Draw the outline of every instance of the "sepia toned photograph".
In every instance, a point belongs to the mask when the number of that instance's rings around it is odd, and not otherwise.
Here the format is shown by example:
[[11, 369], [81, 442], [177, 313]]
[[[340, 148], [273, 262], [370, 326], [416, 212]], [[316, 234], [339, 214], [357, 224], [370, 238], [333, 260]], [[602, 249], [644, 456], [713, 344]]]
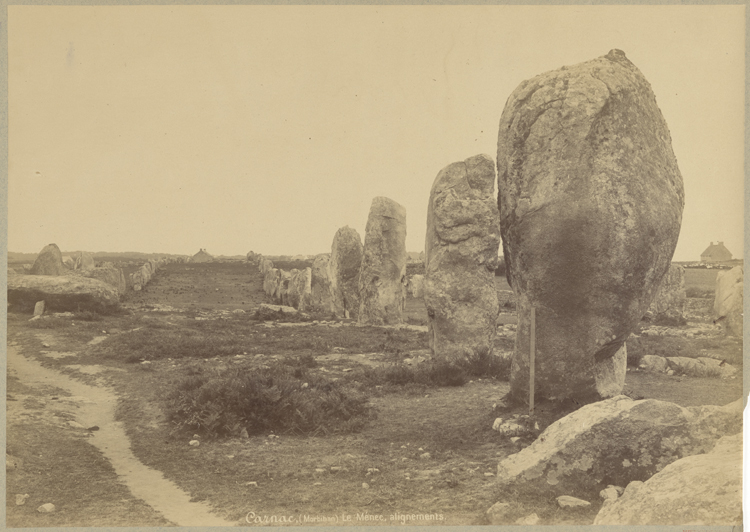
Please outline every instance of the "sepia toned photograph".
[[659, 525], [666, 530], [716, 532], [742, 527], [745, 112], [745, 5], [7, 5], [7, 139], [6, 483], [6, 528], [422, 526], [566, 527]]

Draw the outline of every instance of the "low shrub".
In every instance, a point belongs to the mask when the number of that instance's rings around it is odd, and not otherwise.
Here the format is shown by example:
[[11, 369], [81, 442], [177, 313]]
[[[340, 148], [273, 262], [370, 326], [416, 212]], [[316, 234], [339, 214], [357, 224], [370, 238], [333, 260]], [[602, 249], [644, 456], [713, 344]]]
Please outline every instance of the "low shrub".
[[432, 387], [447, 387], [462, 386], [472, 378], [492, 378], [508, 380], [510, 372], [510, 360], [485, 353], [480, 353], [464, 361], [452, 362], [441, 360], [426, 362], [413, 366], [398, 363], [372, 368], [364, 368], [350, 374], [346, 379], [363, 383], [367, 386], [390, 385], [398, 386], [417, 385]]
[[196, 432], [208, 438], [239, 436], [244, 428], [250, 435], [269, 431], [312, 435], [354, 432], [361, 429], [373, 413], [364, 394], [344, 389], [340, 383], [280, 365], [251, 371], [235, 368], [212, 371], [206, 374], [187, 375], [179, 379], [165, 399], [165, 412], [169, 421], [174, 424], [176, 431]]

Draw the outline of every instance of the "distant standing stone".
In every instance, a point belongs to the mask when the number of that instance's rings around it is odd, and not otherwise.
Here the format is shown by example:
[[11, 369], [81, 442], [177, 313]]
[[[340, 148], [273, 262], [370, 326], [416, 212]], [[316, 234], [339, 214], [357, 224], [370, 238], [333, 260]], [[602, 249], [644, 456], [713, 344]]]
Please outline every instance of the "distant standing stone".
[[312, 264], [311, 271], [311, 287], [310, 308], [324, 313], [330, 316], [335, 313], [334, 295], [330, 269], [330, 254], [321, 254], [316, 256]]
[[334, 297], [335, 312], [338, 317], [346, 317], [357, 318], [360, 304], [359, 287], [359, 279], [363, 253], [363, 245], [359, 233], [353, 228], [346, 226], [339, 229], [334, 236], [329, 264], [331, 281]]
[[95, 268], [95, 263], [93, 257], [90, 253], [86, 252], [79, 252], [75, 262], [74, 270], [90, 270]]
[[431, 190], [427, 218], [425, 274], [423, 293], [429, 321], [429, 344], [434, 356], [456, 361], [466, 359], [477, 354], [488, 355], [492, 353], [497, 327], [499, 307], [495, 283], [495, 274], [500, 237], [499, 214], [494, 193], [494, 160], [482, 154], [445, 167], [437, 176]]
[[57, 245], [53, 243], [44, 247], [40, 252], [31, 268], [29, 273], [33, 275], [46, 275], [57, 276], [62, 275], [67, 271], [63, 264], [61, 252]]
[[714, 308], [715, 317], [724, 324], [727, 334], [740, 337], [741, 338], [743, 334], [743, 290], [744, 286], [743, 275], [743, 267], [737, 266], [728, 271], [722, 271], [718, 273], [716, 280], [716, 284]]
[[584, 403], [619, 394], [624, 384], [626, 364], [624, 343], [648, 309], [670, 264], [680, 230], [684, 198], [682, 178], [672, 149], [670, 133], [648, 82], [622, 51], [612, 50], [604, 57], [542, 74], [521, 84], [509, 97], [500, 121], [497, 162], [501, 229], [508, 280], [516, 295], [518, 318], [516, 348], [511, 369], [511, 395], [518, 399], [528, 396], [531, 307], [536, 308], [536, 395], [553, 400], [574, 397]]
[[45, 308], [45, 301], [44, 300], [36, 302], [34, 309], [34, 316], [39, 316], [43, 315]]
[[359, 325], [390, 325], [402, 323], [405, 298], [405, 278], [407, 253], [405, 245], [406, 231], [406, 209], [391, 199], [383, 197], [375, 197], [372, 203], [367, 223], [359, 285], [360, 302], [359, 317]]

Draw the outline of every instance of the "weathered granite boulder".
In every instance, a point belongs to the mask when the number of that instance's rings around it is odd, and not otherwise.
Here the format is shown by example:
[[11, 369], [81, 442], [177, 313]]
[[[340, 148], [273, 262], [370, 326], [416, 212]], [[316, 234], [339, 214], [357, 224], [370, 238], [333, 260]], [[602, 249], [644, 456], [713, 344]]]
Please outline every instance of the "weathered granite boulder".
[[113, 266], [108, 267], [101, 267], [81, 270], [78, 274], [90, 278], [97, 279], [108, 284], [116, 289], [121, 298], [125, 295], [127, 287], [125, 276], [121, 269]]
[[736, 374], [737, 369], [724, 361], [705, 357], [694, 358], [682, 357], [667, 357], [666, 361], [669, 367], [675, 374], [696, 377], [711, 377], [726, 378]]
[[311, 268], [308, 267], [301, 270], [292, 270], [292, 273], [284, 301], [284, 305], [290, 306], [301, 311], [307, 310], [310, 304], [311, 294]]
[[72, 270], [75, 269], [75, 260], [73, 260], [70, 256], [66, 255], [67, 256], [62, 256], [62, 260], [63, 264], [68, 270]]
[[273, 263], [271, 260], [267, 259], [262, 259], [259, 263], [259, 268], [261, 273], [264, 274], [274, 267]]
[[360, 304], [358, 320], [359, 325], [392, 325], [402, 323], [405, 298], [406, 249], [405, 245], [406, 231], [406, 209], [391, 199], [384, 197], [374, 197], [368, 217], [359, 281]]
[[87, 252], [79, 252], [77, 256], [76, 255], [74, 270], [92, 270], [95, 266], [95, 262], [92, 255]]
[[360, 303], [359, 288], [359, 279], [363, 253], [363, 247], [360, 235], [355, 229], [345, 226], [337, 231], [334, 237], [331, 250], [331, 255], [329, 263], [330, 275], [334, 297], [335, 310], [337, 317], [349, 317], [354, 318], [358, 317]]
[[434, 356], [454, 361], [466, 359], [477, 354], [491, 354], [496, 333], [499, 306], [495, 284], [495, 273], [500, 240], [499, 217], [494, 191], [494, 161], [487, 156], [479, 155], [445, 167], [437, 176], [432, 186], [428, 207], [425, 252], [424, 302], [427, 310], [429, 344]]
[[652, 355], [645, 355], [640, 359], [638, 367], [643, 370], [648, 372], [659, 373], [665, 373], [669, 368], [669, 366], [666, 358], [660, 356]]
[[57, 276], [62, 275], [67, 271], [62, 261], [62, 256], [60, 250], [56, 244], [52, 243], [44, 247], [40, 252], [31, 268], [29, 273], [33, 275], [40, 275]]
[[117, 308], [119, 301], [119, 293], [114, 287], [97, 279], [88, 278], [77, 275], [51, 276], [37, 275], [14, 275], [8, 277], [8, 306], [23, 312], [33, 310], [37, 301], [44, 300], [46, 311], [86, 311], [107, 312]]
[[521, 84], [508, 99], [500, 121], [497, 158], [500, 218], [507, 278], [517, 297], [518, 332], [511, 374], [511, 395], [520, 400], [528, 395], [531, 308], [536, 308], [536, 393], [548, 399], [574, 398], [583, 403], [618, 394], [624, 383], [626, 359], [621, 355], [624, 342], [647, 310], [670, 264], [680, 230], [684, 196], [682, 180], [672, 148], [670, 134], [648, 82], [622, 51], [612, 50], [606, 56], [537, 76]]
[[742, 434], [722, 437], [710, 452], [683, 458], [672, 463], [644, 482], [628, 486], [621, 498], [611, 502], [605, 502], [594, 521], [593, 525], [639, 525], [742, 526]]
[[624, 485], [634, 480], [646, 480], [669, 464], [683, 457], [708, 452], [720, 437], [739, 433], [742, 428], [742, 399], [723, 407], [709, 406], [684, 408], [671, 403], [650, 399], [635, 401], [625, 396], [619, 396], [584, 406], [546, 428], [530, 446], [500, 462], [497, 474], [498, 483], [505, 484], [534, 482], [541, 489], [554, 489], [560, 494], [583, 489], [596, 493], [608, 485]]
[[335, 308], [333, 288], [330, 269], [330, 254], [320, 254], [314, 258], [311, 269], [311, 286], [310, 309], [327, 314], [331, 315], [335, 314]]
[[677, 265], [671, 265], [667, 273], [664, 277], [655, 297], [651, 304], [649, 311], [653, 316], [654, 320], [666, 319], [670, 320], [679, 319], [684, 319], [685, 307], [687, 299], [684, 280], [685, 274], [684, 267]]
[[266, 272], [264, 276], [263, 289], [265, 294], [269, 296], [273, 297], [277, 290], [281, 277], [281, 270], [275, 268], [271, 268]]
[[410, 277], [407, 284], [407, 292], [414, 298], [424, 298], [424, 275], [416, 274]]
[[295, 270], [289, 271], [279, 269], [279, 278], [277, 286], [275, 291], [273, 295], [273, 300], [282, 305], [287, 306], [285, 302], [288, 297], [287, 292], [289, 288], [289, 283], [291, 279], [292, 275]]
[[727, 335], [743, 337], [743, 293], [744, 283], [743, 279], [744, 275], [742, 266], [736, 266], [730, 270], [719, 272], [716, 279], [716, 283], [714, 307], [714, 315], [717, 320], [724, 324]]

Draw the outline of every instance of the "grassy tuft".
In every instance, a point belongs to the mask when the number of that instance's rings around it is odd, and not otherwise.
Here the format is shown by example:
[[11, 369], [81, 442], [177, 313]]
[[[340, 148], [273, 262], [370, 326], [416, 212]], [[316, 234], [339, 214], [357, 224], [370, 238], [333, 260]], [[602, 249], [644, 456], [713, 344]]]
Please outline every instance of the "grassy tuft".
[[250, 372], [235, 368], [185, 376], [177, 381], [165, 401], [165, 409], [168, 420], [175, 425], [177, 431], [197, 432], [208, 438], [239, 436], [244, 428], [250, 434], [277, 432], [312, 435], [354, 432], [361, 429], [373, 413], [366, 396], [343, 388], [340, 384], [318, 376], [306, 375], [304, 371], [277, 365]]

